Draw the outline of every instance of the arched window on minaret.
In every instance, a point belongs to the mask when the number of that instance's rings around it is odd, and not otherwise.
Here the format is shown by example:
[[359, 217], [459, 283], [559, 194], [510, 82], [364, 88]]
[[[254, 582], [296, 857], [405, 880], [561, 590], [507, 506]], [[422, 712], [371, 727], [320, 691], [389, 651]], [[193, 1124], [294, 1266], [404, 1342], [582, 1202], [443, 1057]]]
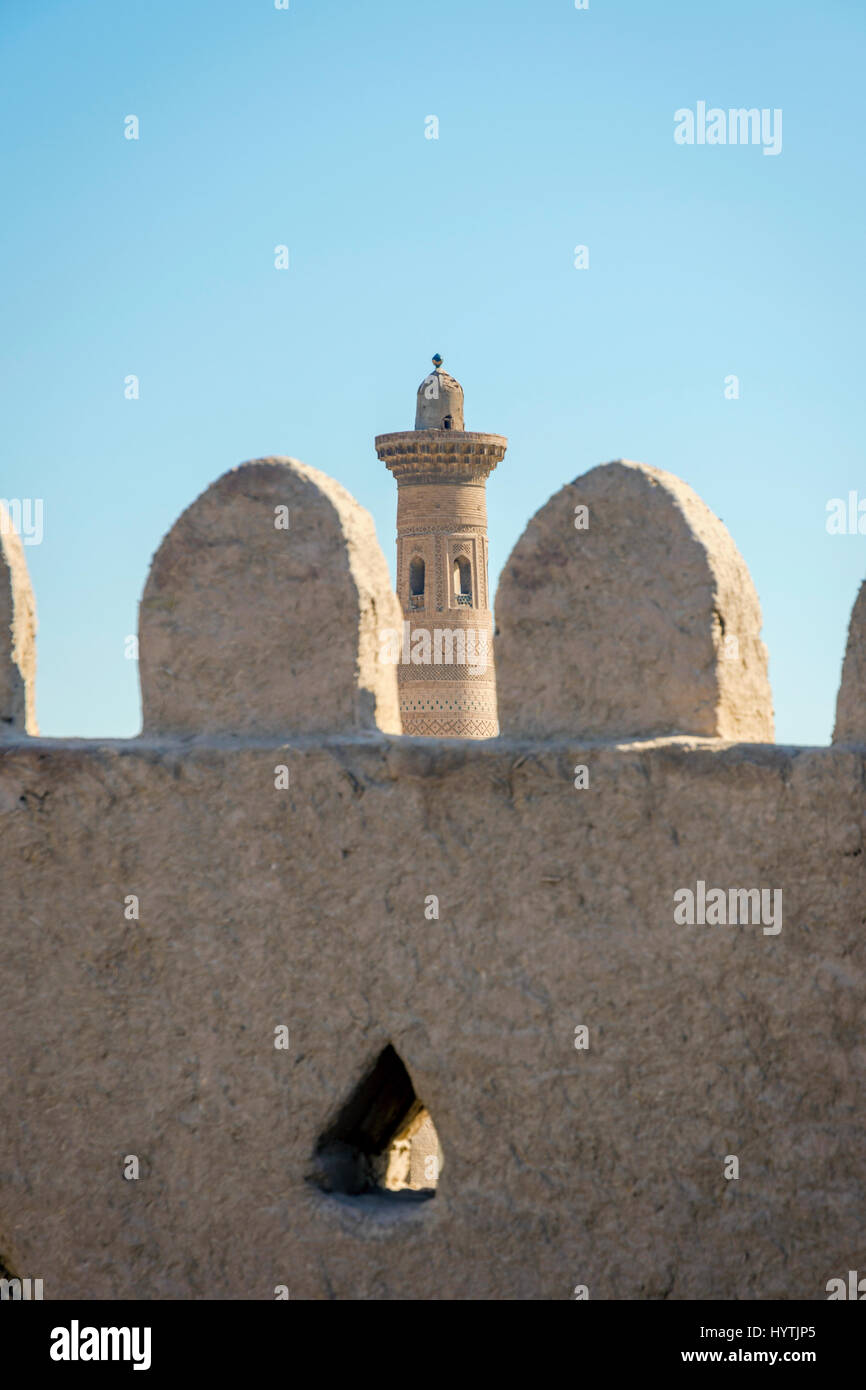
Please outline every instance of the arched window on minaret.
[[425, 589], [425, 560], [419, 556], [414, 556], [410, 562], [409, 573], [409, 586], [410, 606], [418, 608], [422, 606]]
[[471, 578], [471, 568], [469, 560], [463, 555], [455, 557], [453, 575], [454, 591], [458, 604], [471, 606], [472, 587]]
[[443, 424], [443, 428], [447, 430], [452, 429], [453, 425], [453, 418], [450, 414], [444, 417]]

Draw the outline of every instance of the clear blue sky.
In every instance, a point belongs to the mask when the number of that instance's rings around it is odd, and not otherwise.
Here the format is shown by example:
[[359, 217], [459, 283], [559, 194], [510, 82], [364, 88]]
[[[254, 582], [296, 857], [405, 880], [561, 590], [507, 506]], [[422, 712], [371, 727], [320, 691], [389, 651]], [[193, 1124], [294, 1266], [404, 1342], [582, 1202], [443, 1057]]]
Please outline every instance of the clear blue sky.
[[[374, 434], [412, 426], [415, 390], [437, 349], [466, 389], [467, 428], [508, 434], [510, 451], [489, 484], [492, 581], [529, 517], [561, 484], [612, 457], [639, 459], [684, 477], [726, 523], [750, 567], [762, 602], [780, 742], [828, 742], [850, 610], [866, 568], [866, 537], [826, 534], [826, 501], [866, 487], [864, 395], [864, 8], [859, 0], [731, 0], [720, 6], [685, 0], [595, 0], [582, 12], [570, 0], [294, 1], [282, 12], [269, 0], [2, 0], [2, 324], [0, 496], [44, 498], [45, 540], [26, 551], [39, 609], [38, 715], [45, 735], [132, 735], [140, 728], [136, 664], [123, 658], [152, 553], [178, 514], [211, 481], [241, 460], [288, 453], [338, 478], [374, 515], [383, 550], [393, 566], [396, 486], [373, 452]], [[755, 147], [675, 145], [673, 112], [698, 103], [783, 109], [783, 151], [775, 158]], [[589, 270], [573, 268], [574, 245], [590, 246]], [[290, 270], [274, 269], [275, 245], [289, 245]], [[724, 399], [726, 375], [740, 377], [741, 399]], [[140, 400], [123, 398], [127, 375], [140, 377]], [[140, 140], [124, 139], [126, 115], [139, 116]], [[439, 117], [439, 140], [424, 139], [426, 116]]]

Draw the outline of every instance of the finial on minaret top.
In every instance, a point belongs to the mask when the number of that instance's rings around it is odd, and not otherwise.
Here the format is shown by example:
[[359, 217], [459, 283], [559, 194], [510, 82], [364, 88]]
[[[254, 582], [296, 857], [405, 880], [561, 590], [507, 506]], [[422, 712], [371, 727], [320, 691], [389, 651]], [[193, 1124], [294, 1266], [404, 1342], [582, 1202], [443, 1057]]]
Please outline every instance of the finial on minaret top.
[[458, 381], [441, 370], [443, 359], [440, 353], [435, 353], [432, 359], [434, 371], [424, 379], [418, 389], [416, 409], [415, 430], [434, 430], [449, 429], [459, 431], [464, 431], [463, 391]]

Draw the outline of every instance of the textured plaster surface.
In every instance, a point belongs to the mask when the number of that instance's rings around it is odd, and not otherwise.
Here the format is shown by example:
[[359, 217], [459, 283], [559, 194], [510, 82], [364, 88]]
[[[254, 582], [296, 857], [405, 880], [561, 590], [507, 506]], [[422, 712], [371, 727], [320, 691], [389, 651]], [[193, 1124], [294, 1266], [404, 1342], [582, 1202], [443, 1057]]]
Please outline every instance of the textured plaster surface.
[[[251, 461], [223, 475], [182, 514], [156, 553], [140, 607], [140, 661], [145, 731], [181, 732], [358, 731], [368, 727], [400, 732], [396, 669], [381, 662], [379, 632], [382, 627], [400, 627], [401, 615], [371, 517], [337, 481], [295, 459], [276, 458]], [[275, 526], [278, 507], [288, 508], [289, 528]]]
[[866, 581], [861, 586], [852, 611], [837, 703], [836, 720], [833, 738], [834, 743], [866, 744]]
[[[866, 1237], [865, 1052], [862, 1039], [866, 906], [862, 842], [865, 752], [670, 741], [626, 746], [369, 738], [267, 742], [19, 743], [0, 751], [3, 863], [0, 927], [4, 963], [0, 1253], [17, 1274], [44, 1277], [46, 1297], [272, 1297], [276, 1283], [305, 1298], [567, 1298], [583, 1282], [593, 1298], [824, 1298], [825, 1280], [858, 1264]], [[415, 1207], [325, 1195], [306, 1182], [317, 1138], [387, 1041], [396, 1046], [435, 1125], [446, 1157], [436, 1198]], [[673, 892], [696, 882], [784, 889], [783, 931], [673, 924]], [[125, 1155], [141, 1157], [141, 1180], [123, 1180]], [[723, 1180], [725, 1155], [740, 1155], [740, 1181]], [[140, 922], [123, 920], [124, 897], [140, 896]], [[273, 767], [290, 766], [290, 790], [274, 790]], [[440, 921], [425, 920], [425, 897], [439, 895]], [[575, 1025], [589, 1027], [590, 1049], [574, 1050]], [[273, 1048], [277, 1025], [290, 1027], [290, 1050]], [[590, 768], [590, 788], [574, 789], [576, 763]]]
[[36, 608], [21, 541], [14, 529], [6, 508], [0, 502], [0, 738], [15, 732], [38, 733], [35, 711], [36, 621]]
[[[503, 569], [495, 602], [500, 726], [503, 733], [544, 736], [577, 733], [590, 738], [688, 734], [761, 742], [773, 739], [772, 704], [758, 598], [746, 566], [726, 528], [687, 484], [667, 472], [636, 463], [618, 461], [597, 467], [560, 490], [532, 518]], [[588, 507], [588, 528], [576, 529], [576, 507]]]

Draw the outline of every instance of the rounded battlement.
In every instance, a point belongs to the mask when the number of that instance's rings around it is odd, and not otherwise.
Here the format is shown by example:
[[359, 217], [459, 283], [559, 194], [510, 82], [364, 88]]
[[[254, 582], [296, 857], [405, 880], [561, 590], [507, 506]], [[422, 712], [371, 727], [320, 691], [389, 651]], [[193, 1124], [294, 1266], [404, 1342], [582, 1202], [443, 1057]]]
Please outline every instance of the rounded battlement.
[[36, 620], [35, 602], [22, 545], [10, 515], [4, 503], [0, 500], [0, 735], [38, 734], [35, 710]]
[[664, 470], [621, 459], [596, 467], [560, 490], [536, 513], [515, 546], [502, 572], [496, 602], [496, 655], [502, 732], [520, 737], [649, 738], [686, 734], [743, 741], [772, 742], [773, 716], [759, 601], [747, 568], [725, 526], [687, 484]]
[[398, 628], [401, 616], [371, 518], [336, 481], [292, 458], [255, 459], [223, 475], [184, 512], [162, 543], [151, 568], [140, 609], [140, 665], [145, 733], [234, 733], [249, 736], [321, 732], [400, 731], [395, 669], [379, 661], [380, 628]]

